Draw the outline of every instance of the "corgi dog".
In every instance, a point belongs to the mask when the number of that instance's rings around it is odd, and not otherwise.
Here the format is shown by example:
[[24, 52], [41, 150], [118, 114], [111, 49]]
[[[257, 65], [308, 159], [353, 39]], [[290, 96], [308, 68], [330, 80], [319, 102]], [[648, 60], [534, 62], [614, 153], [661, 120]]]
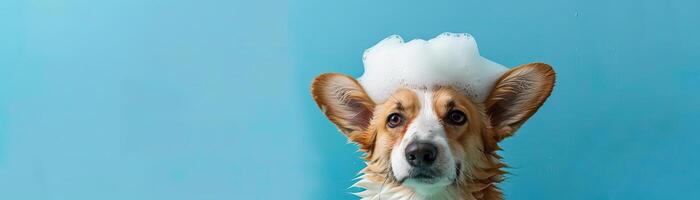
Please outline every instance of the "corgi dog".
[[333, 73], [322, 74], [313, 80], [311, 90], [313, 98], [326, 117], [353, 143], [358, 145], [367, 165], [362, 171], [358, 181], [354, 186], [365, 190], [356, 194], [363, 199], [444, 199], [489, 200], [503, 199], [502, 191], [496, 185], [503, 180], [505, 165], [498, 154], [500, 141], [513, 135], [542, 105], [551, 93], [555, 82], [555, 73], [551, 66], [543, 63], [531, 63], [508, 69], [496, 81], [487, 98], [478, 104], [450, 85], [443, 85], [431, 87], [403, 87], [395, 90], [385, 102], [374, 102], [355, 78], [345, 75]]

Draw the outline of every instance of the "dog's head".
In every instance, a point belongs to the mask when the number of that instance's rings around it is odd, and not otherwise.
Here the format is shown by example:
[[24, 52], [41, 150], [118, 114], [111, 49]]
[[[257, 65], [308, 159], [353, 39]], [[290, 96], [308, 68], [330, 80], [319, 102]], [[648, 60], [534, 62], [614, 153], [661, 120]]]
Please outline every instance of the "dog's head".
[[317, 77], [312, 84], [312, 95], [322, 111], [342, 132], [364, 152], [368, 167], [365, 171], [385, 175], [381, 181], [387, 181], [413, 189], [417, 193], [428, 194], [454, 184], [464, 184], [473, 182], [491, 168], [499, 168], [503, 165], [496, 161], [500, 158], [495, 153], [498, 149], [497, 143], [512, 134], [540, 107], [550, 94], [554, 84], [555, 76], [551, 66], [540, 63], [532, 63], [513, 68], [504, 73], [496, 83], [489, 96], [483, 103], [472, 102], [469, 97], [450, 86], [443, 86], [428, 88], [399, 88], [385, 102], [373, 102], [358, 82], [349, 76], [338, 74], [324, 74]]

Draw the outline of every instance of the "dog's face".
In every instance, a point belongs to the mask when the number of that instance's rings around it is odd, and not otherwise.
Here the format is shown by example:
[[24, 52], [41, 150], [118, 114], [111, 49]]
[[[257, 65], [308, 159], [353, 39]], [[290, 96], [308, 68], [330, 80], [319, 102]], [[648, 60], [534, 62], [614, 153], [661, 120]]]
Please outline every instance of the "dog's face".
[[464, 161], [469, 160], [467, 151], [477, 151], [483, 148], [478, 130], [482, 125], [478, 107], [469, 101], [468, 98], [450, 87], [441, 87], [428, 89], [401, 89], [394, 93], [390, 99], [377, 107], [376, 119], [370, 125], [377, 134], [374, 150], [378, 159], [388, 159], [393, 180], [415, 188], [426, 189], [443, 187], [450, 184], [456, 180]]
[[554, 82], [554, 72], [547, 64], [534, 63], [513, 68], [502, 76], [485, 102], [476, 104], [465, 95], [449, 86], [430, 88], [402, 88], [397, 90], [384, 102], [373, 102], [367, 95], [357, 81], [348, 76], [337, 74], [325, 74], [317, 77], [312, 86], [312, 94], [321, 109], [332, 122], [353, 142], [357, 143], [366, 154], [368, 168], [364, 170], [386, 175], [382, 180], [406, 186], [418, 193], [429, 194], [453, 184], [459, 184], [472, 181], [491, 168], [498, 168], [498, 157], [494, 152], [498, 149], [497, 142], [513, 134], [542, 104], [551, 92]]

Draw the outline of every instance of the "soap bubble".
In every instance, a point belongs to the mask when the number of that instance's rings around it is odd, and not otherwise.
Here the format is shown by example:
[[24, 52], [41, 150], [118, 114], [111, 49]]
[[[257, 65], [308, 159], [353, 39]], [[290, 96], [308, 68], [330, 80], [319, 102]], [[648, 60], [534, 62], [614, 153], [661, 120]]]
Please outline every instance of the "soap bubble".
[[391, 35], [365, 51], [363, 57], [364, 73], [358, 80], [373, 101], [380, 103], [384, 102], [393, 92], [402, 87], [413, 88], [431, 88], [437, 86], [452, 86], [466, 95], [475, 102], [483, 102], [500, 76], [508, 69], [503, 66], [480, 56], [475, 39], [468, 33], [444, 33], [427, 41], [420, 39], [416, 39], [406, 42], [399, 35]]

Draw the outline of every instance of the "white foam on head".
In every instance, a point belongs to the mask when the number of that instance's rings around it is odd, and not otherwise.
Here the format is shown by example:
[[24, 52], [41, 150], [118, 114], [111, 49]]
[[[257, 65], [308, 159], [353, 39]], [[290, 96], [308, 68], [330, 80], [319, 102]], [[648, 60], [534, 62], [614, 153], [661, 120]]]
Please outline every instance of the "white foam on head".
[[419, 39], [404, 42], [400, 36], [396, 35], [389, 36], [364, 52], [363, 61], [365, 70], [363, 75], [358, 80], [373, 101], [380, 103], [384, 102], [393, 92], [402, 87], [417, 88], [429, 88], [448, 85], [459, 90], [476, 102], [483, 102], [493, 87], [495, 83], [508, 68], [480, 56], [476, 42], [471, 35], [464, 33], [444, 33], [427, 41]]

